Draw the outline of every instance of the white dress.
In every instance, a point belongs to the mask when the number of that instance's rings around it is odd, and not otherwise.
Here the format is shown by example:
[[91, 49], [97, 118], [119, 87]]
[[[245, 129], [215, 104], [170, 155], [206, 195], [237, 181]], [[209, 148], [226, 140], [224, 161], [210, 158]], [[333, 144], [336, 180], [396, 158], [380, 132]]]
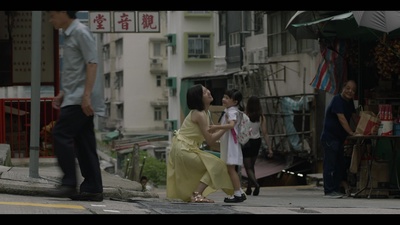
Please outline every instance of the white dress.
[[[224, 161], [225, 161], [227, 165], [237, 165], [241, 166], [243, 162], [243, 157], [242, 153], [241, 146], [237, 140], [235, 144], [235, 141], [232, 132], [229, 130], [224, 133], [220, 140], [220, 158]], [[221, 124], [226, 124], [227, 122], [228, 121], [233, 120], [237, 121], [239, 117], [238, 107], [234, 106], [231, 107], [224, 110], [225, 113], [221, 119]], [[238, 124], [240, 123], [235, 123], [235, 127], [234, 128], [237, 135], [238, 133]]]

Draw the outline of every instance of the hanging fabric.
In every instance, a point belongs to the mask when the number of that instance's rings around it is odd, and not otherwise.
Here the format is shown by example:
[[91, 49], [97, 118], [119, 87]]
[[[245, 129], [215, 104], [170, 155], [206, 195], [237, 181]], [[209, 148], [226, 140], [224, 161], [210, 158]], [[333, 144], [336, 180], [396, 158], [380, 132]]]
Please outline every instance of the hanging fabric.
[[323, 58], [318, 68], [316, 75], [310, 84], [313, 87], [333, 94], [337, 94], [340, 89], [340, 85], [344, 83], [347, 79], [347, 64], [345, 58], [344, 59], [346, 48], [346, 40], [335, 39], [331, 47], [324, 44], [326, 43], [320, 43], [321, 47], [321, 54]]

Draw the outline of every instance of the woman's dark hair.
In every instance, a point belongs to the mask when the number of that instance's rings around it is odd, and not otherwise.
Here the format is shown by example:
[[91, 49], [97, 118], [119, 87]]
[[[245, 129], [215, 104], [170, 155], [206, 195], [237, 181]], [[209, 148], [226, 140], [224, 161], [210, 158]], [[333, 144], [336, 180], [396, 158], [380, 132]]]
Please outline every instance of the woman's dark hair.
[[259, 97], [255, 96], [251, 96], [248, 100], [246, 106], [246, 113], [249, 117], [251, 121], [252, 122], [256, 122], [260, 121], [260, 117], [262, 116], [262, 110], [261, 103]]
[[195, 109], [200, 110], [198, 111], [203, 111], [205, 108], [203, 101], [203, 85], [199, 84], [196, 84], [189, 88], [187, 91], [186, 99], [187, 105], [190, 110]]
[[237, 105], [239, 109], [239, 110], [243, 111], [244, 109], [243, 103], [242, 102], [243, 96], [241, 92], [239, 90], [235, 89], [229, 89], [231, 90], [226, 90], [224, 94], [226, 95], [233, 100], [237, 101]]

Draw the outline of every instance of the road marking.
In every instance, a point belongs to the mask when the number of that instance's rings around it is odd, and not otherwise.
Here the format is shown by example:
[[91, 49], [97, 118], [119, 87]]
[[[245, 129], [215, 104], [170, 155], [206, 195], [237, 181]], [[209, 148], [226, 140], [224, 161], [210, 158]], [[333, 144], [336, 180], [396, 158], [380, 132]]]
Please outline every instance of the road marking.
[[37, 206], [41, 207], [56, 208], [60, 208], [77, 209], [86, 209], [82, 206], [78, 205], [60, 204], [42, 204], [38, 203], [20, 202], [0, 202], [1, 205], [13, 205], [30, 206]]
[[112, 212], [119, 213], [121, 211], [115, 210], [102, 210], [105, 212]]

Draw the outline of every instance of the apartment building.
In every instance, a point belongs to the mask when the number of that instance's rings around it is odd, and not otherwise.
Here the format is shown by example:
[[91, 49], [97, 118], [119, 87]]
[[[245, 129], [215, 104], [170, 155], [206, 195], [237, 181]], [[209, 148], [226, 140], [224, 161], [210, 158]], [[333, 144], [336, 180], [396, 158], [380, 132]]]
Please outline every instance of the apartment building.
[[296, 11], [168, 11], [168, 34], [169, 38], [168, 51], [168, 78], [173, 85], [172, 89], [178, 94], [169, 96], [169, 119], [179, 125], [185, 114], [185, 102], [180, 100], [185, 92], [186, 84], [202, 83], [211, 88], [215, 100], [214, 104], [219, 105], [224, 89], [235, 87], [234, 76], [240, 74], [250, 74], [261, 69], [267, 70], [269, 74], [274, 74], [276, 86], [271, 86], [269, 90], [262, 90], [266, 93], [253, 93], [260, 95], [293, 95], [305, 92], [313, 92], [313, 88], [309, 85], [298, 85], [304, 83], [304, 75], [307, 82], [311, 81], [318, 65], [318, 41], [309, 39], [297, 40], [284, 28]]
[[104, 95], [107, 108], [108, 117], [105, 123], [105, 127], [110, 130], [116, 129], [120, 129], [126, 134], [135, 133], [139, 134], [146, 133], [160, 132], [165, 133], [165, 126], [164, 122], [168, 117], [168, 88], [166, 87], [167, 69], [167, 42], [166, 31], [167, 19], [165, 11], [160, 11], [159, 15], [160, 25], [160, 33], [123, 33], [119, 32], [111, 33], [100, 33], [100, 40], [102, 47], [104, 83], [105, 88]]

